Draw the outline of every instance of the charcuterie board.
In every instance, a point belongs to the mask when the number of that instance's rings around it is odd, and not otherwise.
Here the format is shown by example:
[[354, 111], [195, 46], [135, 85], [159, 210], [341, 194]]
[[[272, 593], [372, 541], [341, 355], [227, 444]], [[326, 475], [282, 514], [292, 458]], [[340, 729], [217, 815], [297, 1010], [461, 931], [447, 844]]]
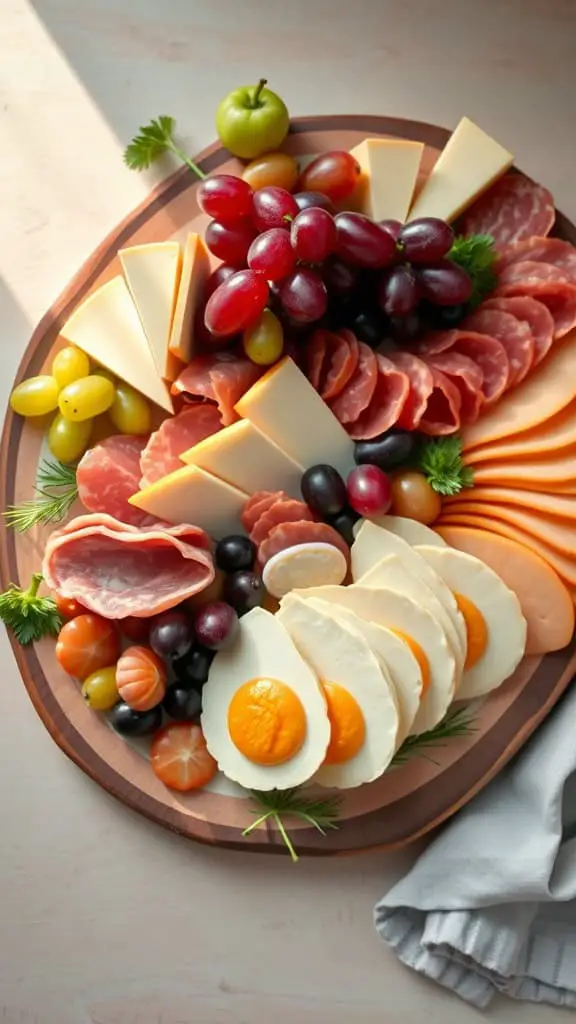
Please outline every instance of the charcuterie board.
[[[324, 833], [299, 821], [293, 823], [299, 854], [329, 855], [404, 845], [444, 821], [485, 785], [528, 738], [566, 689], [576, 665], [575, 643], [553, 654], [525, 657], [509, 680], [474, 706], [474, 731], [434, 750], [428, 758], [416, 757], [391, 769], [374, 782], [344, 792], [337, 828]], [[46, 639], [28, 648], [12, 642], [21, 676], [36, 709], [55, 741], [80, 768], [117, 799], [167, 828], [200, 841], [242, 850], [286, 852], [276, 827], [268, 824], [243, 837], [242, 831], [255, 820], [244, 793], [236, 785], [218, 777], [200, 792], [180, 793], [167, 788], [150, 770], [148, 762], [138, 743], [127, 743], [79, 699], [78, 687], [57, 663], [53, 641]], [[196, 199], [197, 182], [186, 167], [161, 184], [99, 247], [36, 328], [19, 369], [18, 381], [43, 372], [57, 350], [60, 328], [87, 297], [120, 272], [117, 250], [144, 243], [184, 239], [190, 230], [203, 233], [209, 220], [199, 209]], [[425, 181], [450, 133], [428, 124], [379, 117], [336, 116], [294, 119], [284, 150], [300, 159], [331, 150], [349, 150], [367, 137], [413, 139], [425, 145], [419, 176]], [[43, 430], [8, 411], [3, 433], [1, 453], [2, 508], [15, 505], [33, 489], [43, 442]], [[0, 539], [2, 589], [15, 580], [25, 580], [36, 571], [49, 530], [45, 528], [22, 535], [3, 528]], [[217, 144], [200, 154], [197, 162], [204, 172], [239, 173], [242, 166]], [[576, 229], [559, 213], [554, 233], [576, 244]]]

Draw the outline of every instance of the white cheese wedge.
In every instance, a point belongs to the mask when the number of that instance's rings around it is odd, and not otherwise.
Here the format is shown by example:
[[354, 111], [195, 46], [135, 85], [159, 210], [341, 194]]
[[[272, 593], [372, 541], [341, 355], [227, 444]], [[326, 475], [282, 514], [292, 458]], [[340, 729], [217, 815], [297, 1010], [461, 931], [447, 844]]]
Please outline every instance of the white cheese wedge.
[[247, 494], [199, 468], [195, 466], [184, 466], [132, 496], [129, 500], [131, 504], [172, 524], [189, 523], [200, 527], [217, 540], [230, 534], [244, 532], [240, 518], [242, 510], [248, 498]]
[[345, 477], [354, 467], [354, 444], [343, 427], [295, 363], [288, 356], [269, 371], [247, 391], [234, 408], [239, 416], [248, 419], [270, 438], [288, 455], [305, 469], [320, 463], [330, 464]]
[[483, 192], [512, 166], [514, 156], [469, 119], [464, 116], [454, 131], [436, 163], [429, 177], [410, 210], [409, 218], [435, 217], [448, 221], [455, 219]]
[[182, 250], [178, 242], [170, 241], [138, 245], [123, 249], [118, 253], [126, 281], [139, 314], [159, 376], [172, 381], [177, 375], [181, 364], [169, 352], [170, 335], [182, 268]]
[[[392, 533], [401, 538], [411, 546], [420, 544], [446, 546], [446, 542], [431, 528], [413, 519], [392, 515], [370, 518], [372, 523]], [[359, 520], [354, 527], [354, 537], [357, 535], [363, 524], [364, 520]]]
[[88, 356], [152, 401], [169, 412], [173, 413], [173, 404], [166, 386], [159, 376], [138, 312], [123, 277], [118, 275], [91, 294], [71, 316], [60, 332], [62, 338], [84, 351]]
[[259, 490], [284, 490], [287, 494], [301, 500], [300, 481], [304, 471], [302, 466], [289, 457], [275, 443], [248, 420], [241, 420], [206, 438], [180, 456], [185, 463], [195, 465], [215, 475], [250, 494]]
[[350, 200], [346, 202], [346, 208], [358, 210], [375, 220], [394, 219], [405, 222], [411, 204], [424, 148], [423, 143], [399, 139], [380, 139], [368, 138], [350, 151], [362, 168], [362, 175]]
[[208, 251], [201, 237], [195, 233], [190, 233], [185, 242], [181, 278], [175, 308], [169, 345], [170, 353], [186, 364], [190, 361], [195, 351], [194, 332], [196, 314], [202, 300], [205, 283], [210, 272]]

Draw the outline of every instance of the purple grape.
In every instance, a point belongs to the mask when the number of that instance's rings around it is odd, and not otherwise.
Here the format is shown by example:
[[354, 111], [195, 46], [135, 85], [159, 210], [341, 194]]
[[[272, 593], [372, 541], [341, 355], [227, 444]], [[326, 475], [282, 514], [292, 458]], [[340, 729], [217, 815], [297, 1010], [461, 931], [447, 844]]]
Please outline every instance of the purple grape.
[[381, 227], [389, 233], [396, 243], [399, 233], [403, 226], [401, 221], [393, 219], [386, 219], [379, 222]]
[[396, 245], [391, 235], [381, 226], [362, 214], [345, 212], [337, 214], [335, 219], [337, 231], [337, 243], [336, 252], [344, 261], [356, 266], [367, 268], [383, 268], [388, 266], [395, 260], [397, 253]]
[[422, 323], [417, 311], [415, 310], [405, 316], [401, 317], [389, 317], [390, 335], [395, 341], [402, 342], [412, 341], [422, 333]]
[[432, 264], [444, 257], [451, 248], [454, 240], [454, 233], [451, 227], [445, 222], [437, 218], [430, 217], [416, 219], [401, 227], [398, 236], [398, 242], [402, 249], [404, 257], [411, 262], [422, 264]]
[[335, 209], [333, 202], [323, 193], [311, 191], [303, 191], [292, 195], [300, 211], [313, 207], [321, 208], [334, 215]]
[[323, 316], [327, 308], [328, 298], [326, 286], [316, 271], [303, 267], [296, 269], [283, 283], [280, 292], [280, 297], [283, 308], [292, 321], [303, 324], [315, 322]]
[[348, 295], [353, 291], [358, 281], [359, 275], [358, 269], [348, 265], [336, 257], [330, 257], [324, 264], [321, 271], [324, 282], [329, 292], [338, 295]]
[[265, 590], [260, 575], [250, 570], [241, 570], [230, 575], [226, 580], [224, 586], [224, 597], [236, 611], [238, 615], [242, 615], [253, 609], [262, 605], [265, 595]]
[[422, 296], [436, 305], [445, 306], [452, 306], [467, 302], [472, 294], [472, 283], [467, 273], [459, 266], [448, 259], [441, 259], [433, 266], [426, 266], [418, 268], [417, 274]]
[[167, 611], [156, 617], [152, 623], [149, 634], [149, 643], [153, 651], [160, 656], [171, 660], [184, 657], [191, 648], [194, 638], [194, 633], [191, 621], [186, 613], [175, 611]]
[[238, 617], [234, 609], [227, 603], [223, 601], [215, 601], [207, 604], [197, 612], [194, 622], [195, 631], [198, 641], [210, 650], [219, 650], [230, 645], [233, 641], [238, 628]]
[[411, 267], [406, 264], [391, 269], [382, 276], [379, 288], [379, 303], [382, 310], [389, 316], [404, 316], [410, 313], [417, 306], [419, 289], [416, 277]]

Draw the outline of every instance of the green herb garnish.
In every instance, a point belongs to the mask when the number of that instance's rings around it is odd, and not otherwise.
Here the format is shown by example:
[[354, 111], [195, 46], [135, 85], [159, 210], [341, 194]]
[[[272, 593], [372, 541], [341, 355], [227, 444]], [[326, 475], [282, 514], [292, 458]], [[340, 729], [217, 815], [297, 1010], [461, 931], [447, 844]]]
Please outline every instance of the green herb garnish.
[[175, 142], [174, 135], [176, 124], [175, 119], [169, 116], [159, 116], [148, 124], [139, 128], [139, 133], [132, 140], [124, 152], [124, 161], [130, 169], [141, 171], [147, 169], [162, 156], [169, 152], [174, 154], [187, 165], [198, 178], [203, 179], [207, 176], [200, 169]]
[[442, 496], [452, 496], [458, 494], [462, 489], [473, 487], [473, 471], [471, 467], [465, 466], [462, 457], [462, 449], [461, 440], [457, 434], [424, 441], [417, 452], [415, 460], [416, 466], [424, 475], [434, 490]]
[[466, 736], [474, 732], [474, 720], [466, 706], [449, 710], [444, 719], [432, 729], [421, 734], [408, 736], [396, 753], [392, 762], [393, 767], [404, 764], [414, 756], [424, 757], [432, 761], [427, 752], [431, 749], [445, 746], [447, 741], [454, 738]]
[[61, 522], [67, 515], [78, 494], [75, 468], [51, 459], [46, 459], [41, 462], [38, 472], [35, 497], [18, 505], [9, 507], [3, 514], [6, 523], [18, 532], [25, 532], [36, 526]]
[[38, 597], [38, 589], [43, 579], [42, 574], [37, 573], [32, 576], [30, 587], [25, 591], [14, 584], [10, 585], [7, 591], [0, 595], [0, 618], [5, 625], [12, 629], [16, 638], [21, 645], [25, 646], [46, 636], [57, 637], [64, 622], [52, 597]]
[[293, 862], [298, 862], [298, 856], [287, 829], [285, 818], [290, 817], [307, 822], [324, 835], [328, 829], [336, 829], [340, 806], [340, 800], [336, 797], [321, 799], [307, 796], [299, 787], [285, 790], [272, 790], [267, 792], [251, 790], [250, 797], [255, 806], [254, 813], [258, 814], [257, 819], [243, 831], [242, 836], [248, 836], [259, 826], [269, 820], [275, 823]]
[[471, 279], [473, 288], [472, 293], [467, 305], [468, 310], [475, 309], [487, 296], [493, 292], [497, 284], [497, 277], [494, 267], [498, 255], [494, 247], [494, 239], [489, 234], [477, 234], [468, 236], [457, 236], [448, 255], [449, 259], [464, 269]]

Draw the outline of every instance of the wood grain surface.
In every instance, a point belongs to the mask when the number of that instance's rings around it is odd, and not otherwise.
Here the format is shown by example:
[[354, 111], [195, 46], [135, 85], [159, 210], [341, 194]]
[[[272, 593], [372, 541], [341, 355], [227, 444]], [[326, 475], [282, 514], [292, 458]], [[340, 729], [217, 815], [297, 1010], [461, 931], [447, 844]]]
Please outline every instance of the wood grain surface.
[[[0, 384], [5, 399], [31, 330], [89, 253], [170, 168], [141, 178], [123, 169], [120, 152], [137, 125], [162, 112], [176, 115], [189, 151], [198, 151], [212, 139], [214, 106], [228, 89], [266, 73], [295, 114], [351, 112], [383, 113], [453, 126], [465, 112], [514, 149], [521, 166], [552, 188], [561, 209], [576, 218], [573, 172], [576, 156], [573, 42], [576, 31], [574, 0], [404, 0], [346, 0], [266, 0], [232, 0], [3, 0], [0, 11], [0, 198], [2, 213], [0, 260]], [[2, 635], [0, 780], [1, 844], [0, 1020], [5, 1024], [263, 1024], [267, 1021], [341, 1024], [352, 1015], [361, 1024], [472, 1024], [479, 1015], [446, 993], [401, 970], [372, 934], [371, 911], [375, 901], [409, 865], [420, 847], [404, 854], [302, 862], [295, 869], [281, 858], [262, 859], [182, 843], [111, 800], [63, 758], [31, 709], [6, 641]], [[546, 1024], [570, 1018], [567, 1013], [501, 1002], [490, 1015], [494, 1021]]]

